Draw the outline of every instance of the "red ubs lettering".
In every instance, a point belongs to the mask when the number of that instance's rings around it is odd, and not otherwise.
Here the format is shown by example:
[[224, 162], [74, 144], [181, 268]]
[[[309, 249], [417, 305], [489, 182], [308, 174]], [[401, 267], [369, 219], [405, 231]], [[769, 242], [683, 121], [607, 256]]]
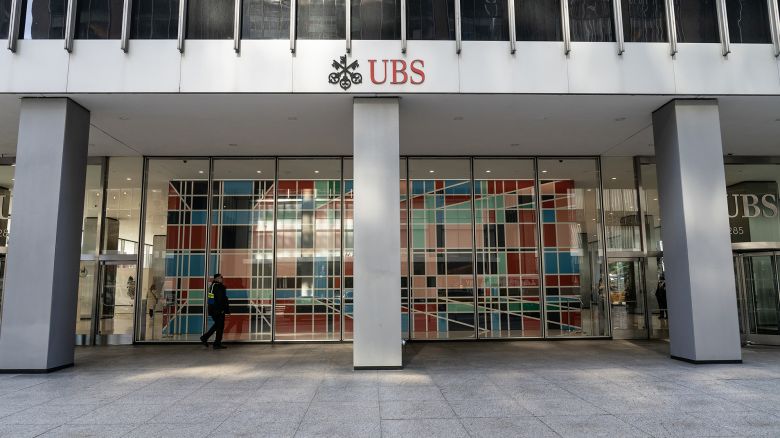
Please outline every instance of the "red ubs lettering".
[[383, 84], [390, 80], [390, 84], [397, 85], [408, 83], [415, 85], [423, 84], [425, 80], [424, 65], [424, 61], [417, 59], [408, 63], [404, 60], [395, 59], [391, 60], [384, 59], [384, 60], [369, 59], [370, 78], [372, 83], [379, 85]]

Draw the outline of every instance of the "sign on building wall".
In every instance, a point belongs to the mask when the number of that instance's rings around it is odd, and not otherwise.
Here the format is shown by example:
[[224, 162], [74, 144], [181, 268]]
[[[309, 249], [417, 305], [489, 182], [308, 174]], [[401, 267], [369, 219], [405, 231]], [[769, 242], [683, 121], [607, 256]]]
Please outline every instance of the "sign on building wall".
[[778, 194], [778, 184], [774, 181], [748, 181], [735, 184], [727, 187], [731, 239], [733, 243], [752, 242], [780, 242], [780, 208]]

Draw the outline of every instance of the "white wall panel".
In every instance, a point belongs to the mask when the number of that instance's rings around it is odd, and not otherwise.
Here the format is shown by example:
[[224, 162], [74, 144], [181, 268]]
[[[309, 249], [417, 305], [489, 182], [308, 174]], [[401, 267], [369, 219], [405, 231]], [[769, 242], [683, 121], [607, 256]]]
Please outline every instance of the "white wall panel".
[[503, 43], [474, 41], [464, 41], [460, 62], [460, 91], [466, 93], [564, 93], [568, 92], [567, 63], [562, 42], [517, 42], [515, 55], [511, 54], [508, 41]]
[[732, 53], [725, 57], [721, 56], [721, 44], [680, 44], [675, 63], [675, 71], [678, 94], [775, 94], [780, 93], [780, 78], [778, 74], [776, 59], [772, 55], [771, 45], [749, 44], [731, 44]]
[[70, 64], [68, 72], [68, 93], [91, 92], [161, 92], [170, 93], [179, 91], [179, 78], [180, 54], [176, 47], [176, 40], [131, 40], [128, 53], [124, 53], [120, 48], [120, 40], [76, 40], [70, 58]]
[[64, 40], [19, 40], [16, 54], [4, 49], [0, 50], [0, 92], [35, 93], [65, 93], [67, 84], [68, 54], [64, 49]]
[[238, 55], [233, 48], [233, 40], [187, 40], [184, 53], [181, 58], [181, 76], [180, 91], [184, 93], [191, 92], [291, 92], [292, 62], [288, 40], [242, 40], [241, 51]]

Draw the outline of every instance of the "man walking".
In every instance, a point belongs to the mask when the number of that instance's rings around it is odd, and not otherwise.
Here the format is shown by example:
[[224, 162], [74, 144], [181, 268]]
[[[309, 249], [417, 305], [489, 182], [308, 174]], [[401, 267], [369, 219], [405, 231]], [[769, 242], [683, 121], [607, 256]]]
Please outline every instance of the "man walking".
[[215, 274], [211, 283], [207, 294], [208, 312], [213, 321], [213, 323], [209, 330], [200, 337], [201, 342], [207, 347], [209, 338], [216, 332], [216, 335], [213, 347], [215, 350], [227, 348], [221, 344], [224, 330], [226, 315], [230, 313], [229, 302], [224, 284], [222, 274]]

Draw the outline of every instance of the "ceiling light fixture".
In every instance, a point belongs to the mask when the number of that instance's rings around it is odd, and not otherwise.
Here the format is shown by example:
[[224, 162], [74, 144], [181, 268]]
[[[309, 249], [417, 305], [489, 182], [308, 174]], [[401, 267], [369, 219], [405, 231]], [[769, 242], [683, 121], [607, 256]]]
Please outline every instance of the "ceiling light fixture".
[[321, 172], [319, 170], [315, 170], [314, 172], [315, 174], [319, 174]]
[[611, 180], [617, 180], [617, 177], [612, 177]]
[[484, 172], [488, 173], [492, 173], [492, 170], [487, 170]]
[[125, 179], [128, 181], [132, 181], [132, 178], [128, 177]]
[[263, 172], [261, 170], [257, 170], [256, 172], [257, 174], [261, 174]]
[[542, 173], [546, 173], [549, 171], [545, 170], [542, 170]]
[[429, 170], [429, 174], [430, 172], [431, 174], [436, 172], [433, 170]]
[[197, 171], [200, 173], [198, 174], [202, 174], [206, 173], [202, 170]]

